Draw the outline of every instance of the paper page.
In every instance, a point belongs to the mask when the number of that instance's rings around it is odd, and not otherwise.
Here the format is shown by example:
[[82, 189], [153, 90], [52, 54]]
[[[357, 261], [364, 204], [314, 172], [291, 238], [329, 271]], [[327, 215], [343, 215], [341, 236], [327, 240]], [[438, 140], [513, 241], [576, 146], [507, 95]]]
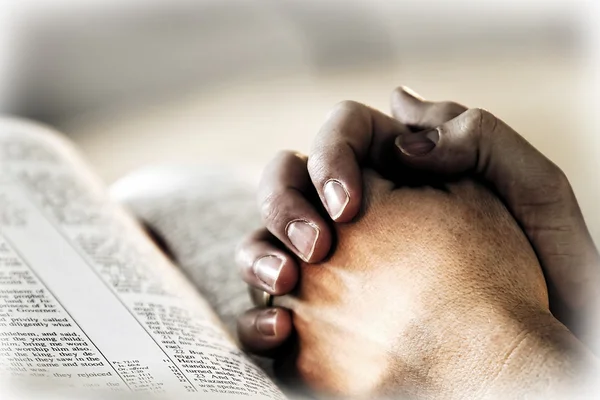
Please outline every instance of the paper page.
[[248, 286], [240, 278], [239, 271], [234, 262], [234, 254], [241, 239], [261, 225], [260, 218], [255, 199], [255, 185], [240, 169], [204, 164], [168, 165], [147, 167], [131, 173], [111, 186], [111, 195], [121, 203], [125, 204], [129, 212], [151, 229], [195, 286], [233, 335], [236, 331], [236, 316], [253, 306], [248, 294]]
[[103, 187], [65, 141], [47, 132], [44, 128], [17, 121], [0, 122], [0, 370], [2, 375], [25, 379], [35, 378], [68, 387], [150, 394], [189, 395], [198, 398], [242, 398], [250, 396], [276, 399], [283, 398], [276, 386], [244, 356], [224, 330], [206, 303], [183, 276], [162, 254], [124, 211], [107, 201]]
[[[262, 224], [255, 200], [256, 178], [240, 168], [210, 164], [169, 164], [145, 167], [122, 178], [111, 187], [111, 195], [119, 202], [126, 205], [128, 211], [145, 224], [168, 250], [169, 254], [207, 301], [231, 334], [236, 336], [236, 317], [253, 306], [248, 293], [248, 286], [240, 278], [239, 271], [234, 261], [235, 250], [242, 238]], [[267, 358], [253, 357], [253, 361], [269, 375], [274, 377], [273, 361]]]

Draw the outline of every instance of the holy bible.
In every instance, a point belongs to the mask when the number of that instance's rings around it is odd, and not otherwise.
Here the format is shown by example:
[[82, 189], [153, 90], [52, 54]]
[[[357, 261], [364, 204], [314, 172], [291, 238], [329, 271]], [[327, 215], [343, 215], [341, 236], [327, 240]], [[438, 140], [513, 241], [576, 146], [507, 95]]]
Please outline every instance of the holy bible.
[[30, 388], [41, 397], [53, 393], [77, 393], [77, 398], [90, 394], [113, 398], [122, 395], [149, 395], [170, 398], [228, 399], [251, 398], [284, 399], [279, 389], [237, 346], [205, 300], [186, 277], [161, 251], [132, 216], [109, 198], [105, 188], [67, 139], [48, 128], [20, 120], [0, 120], [0, 354], [1, 398], [10, 398], [9, 391]]

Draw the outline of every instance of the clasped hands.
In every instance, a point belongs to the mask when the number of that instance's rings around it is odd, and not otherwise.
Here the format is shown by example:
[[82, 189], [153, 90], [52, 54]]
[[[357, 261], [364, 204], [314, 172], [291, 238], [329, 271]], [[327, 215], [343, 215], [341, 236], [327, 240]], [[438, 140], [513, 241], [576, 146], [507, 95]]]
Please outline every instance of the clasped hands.
[[336, 106], [319, 132], [309, 156], [283, 151], [267, 166], [259, 186], [258, 199], [265, 227], [247, 236], [235, 255], [247, 284], [277, 296], [274, 307], [251, 309], [238, 319], [239, 340], [251, 352], [276, 357], [282, 378], [294, 377], [318, 394], [371, 398], [406, 395], [418, 398], [481, 398], [554, 397], [583, 391], [586, 371], [595, 370], [597, 362], [591, 347], [596, 339], [594, 314], [600, 299], [600, 259], [565, 173], [489, 111], [468, 108], [453, 102], [428, 102], [409, 90], [400, 87], [392, 96], [392, 117], [356, 102], [343, 102]]

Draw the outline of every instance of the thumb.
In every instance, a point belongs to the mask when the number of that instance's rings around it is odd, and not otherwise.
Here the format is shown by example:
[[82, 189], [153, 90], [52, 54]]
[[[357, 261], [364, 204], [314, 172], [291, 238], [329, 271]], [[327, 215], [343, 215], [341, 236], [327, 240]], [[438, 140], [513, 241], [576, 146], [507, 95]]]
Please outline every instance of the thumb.
[[403, 163], [417, 169], [444, 174], [472, 173], [491, 185], [526, 233], [538, 256], [550, 288], [556, 288], [557, 296], [551, 302], [551, 310], [556, 313], [562, 309], [563, 316], [555, 315], [572, 329], [579, 329], [564, 320], [568, 313], [575, 322], [589, 319], [581, 313], [596, 309], [600, 301], [600, 260], [567, 177], [559, 168], [510, 127], [487, 111], [479, 109], [470, 109], [453, 119], [434, 128], [415, 133], [398, 136], [396, 142]]
[[402, 86], [393, 91], [391, 97], [391, 109], [393, 117], [401, 123], [410, 127], [413, 131], [422, 130], [435, 127], [448, 121], [467, 111], [467, 107], [458, 103], [448, 101], [438, 102], [428, 101], [408, 87]]

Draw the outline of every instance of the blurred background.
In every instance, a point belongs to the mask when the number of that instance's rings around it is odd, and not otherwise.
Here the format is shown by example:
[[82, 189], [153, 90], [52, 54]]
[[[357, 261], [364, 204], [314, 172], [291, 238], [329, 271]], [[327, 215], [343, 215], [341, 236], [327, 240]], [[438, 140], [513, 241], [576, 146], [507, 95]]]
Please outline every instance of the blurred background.
[[43, 1], [5, 0], [0, 14], [2, 55], [0, 66], [1, 111], [51, 123], [75, 141], [107, 184], [143, 165], [172, 162], [238, 166], [254, 178], [277, 149], [289, 148], [305, 152], [331, 106], [344, 99], [356, 100], [387, 111], [390, 91], [398, 85], [407, 85], [429, 99], [460, 101], [468, 106], [488, 108], [512, 126], [568, 172], [597, 241], [600, 237], [600, 211], [596, 212], [599, 148], [593, 109], [597, 66], [594, 50], [595, 2], [571, 0], [470, 0], [446, 1], [410, 0], [396, 1], [374, 0], [234, 0], [164, 1], [130, 0]]

